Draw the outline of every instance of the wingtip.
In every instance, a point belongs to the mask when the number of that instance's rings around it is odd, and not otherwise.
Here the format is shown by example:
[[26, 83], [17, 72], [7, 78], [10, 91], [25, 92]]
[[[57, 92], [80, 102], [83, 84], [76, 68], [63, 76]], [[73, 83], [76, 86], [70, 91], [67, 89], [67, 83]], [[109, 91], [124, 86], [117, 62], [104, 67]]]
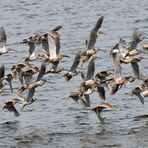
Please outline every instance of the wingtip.
[[98, 31], [98, 30], [101, 26], [104, 18], [104, 16], [103, 16], [99, 17], [99, 18], [96, 23], [94, 29]]

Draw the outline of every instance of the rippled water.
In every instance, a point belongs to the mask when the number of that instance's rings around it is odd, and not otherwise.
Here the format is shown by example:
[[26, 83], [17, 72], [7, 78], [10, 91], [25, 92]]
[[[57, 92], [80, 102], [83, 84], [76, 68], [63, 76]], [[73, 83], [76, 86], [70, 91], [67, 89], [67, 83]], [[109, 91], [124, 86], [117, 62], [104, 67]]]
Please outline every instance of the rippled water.
[[[130, 91], [139, 83], [138, 81], [117, 92], [117, 94], [111, 96], [107, 93], [107, 101], [115, 105], [117, 108], [117, 112], [104, 112], [103, 114], [106, 119], [106, 123], [104, 127], [101, 126], [95, 114], [89, 110], [85, 110], [81, 108], [71, 100], [66, 103], [63, 99], [70, 91], [77, 90], [80, 83], [80, 76], [74, 78], [69, 82], [65, 82], [61, 74], [50, 74], [45, 76], [45, 78], [56, 83], [53, 84], [45, 84], [43, 87], [37, 88], [35, 95], [38, 99], [34, 104], [27, 106], [18, 118], [13, 117], [13, 115], [6, 111], [0, 112], [1, 121], [0, 122], [0, 147], [23, 148], [36, 147], [64, 147], [78, 147], [86, 148], [97, 147], [111, 147], [115, 148], [126, 147], [124, 148], [148, 147], [148, 120], [143, 120], [139, 121], [133, 120], [134, 116], [146, 114], [148, 113], [148, 106], [147, 99], [145, 105], [142, 105], [136, 97], [130, 95]], [[108, 56], [109, 50], [118, 42], [120, 37], [122, 37], [126, 40], [130, 39], [135, 26], [148, 37], [148, 20], [147, 16], [148, 8], [148, 1], [146, 0], [141, 1], [137, 0], [133, 1], [123, 0], [125, 1], [114, 0], [110, 1], [106, 0], [78, 0], [80, 1], [62, 0], [53, 1], [45, 0], [32, 0], [32, 2], [24, 0], [2, 0], [0, 6], [0, 25], [3, 25], [8, 35], [7, 42], [11, 48], [16, 49], [17, 53], [13, 51], [0, 57], [1, 64], [4, 63], [8, 73], [12, 65], [20, 61], [26, 56], [27, 48], [23, 45], [19, 44], [15, 44], [32, 35], [39, 33], [44, 33], [51, 29], [57, 25], [62, 25], [61, 34], [61, 52], [70, 56], [69, 60], [65, 58], [60, 65], [68, 69], [72, 63], [75, 53], [80, 50], [83, 50], [85, 46], [85, 40], [88, 36], [91, 29], [94, 25], [97, 19], [102, 15], [105, 16], [101, 30], [107, 34], [101, 36], [96, 43], [96, 47], [99, 47], [105, 50], [98, 53], [98, 59], [96, 62], [96, 72], [108, 69], [112, 69], [113, 65]], [[0, 95], [0, 102], [2, 105], [6, 100], [14, 98], [16, 94], [11, 94], [8, 86], [7, 85]], [[140, 63], [140, 69], [146, 74], [148, 74], [147, 60]], [[101, 101], [96, 94], [92, 94], [91, 97], [92, 106]], [[127, 66], [124, 72], [126, 74], [132, 72]], [[13, 83], [15, 92], [17, 92], [17, 81]], [[40, 67], [41, 60], [35, 63]]]

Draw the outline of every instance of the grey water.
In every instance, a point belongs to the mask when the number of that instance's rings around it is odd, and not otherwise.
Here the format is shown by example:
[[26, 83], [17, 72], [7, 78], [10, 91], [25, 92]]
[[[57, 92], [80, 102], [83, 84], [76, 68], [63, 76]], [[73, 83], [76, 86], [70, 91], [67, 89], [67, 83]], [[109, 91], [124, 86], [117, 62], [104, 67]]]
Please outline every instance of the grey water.
[[[53, 148], [57, 147], [62, 148], [99, 148], [97, 147], [106, 148], [110, 147], [115, 148], [148, 148], [148, 119], [138, 120], [134, 120], [134, 117], [140, 115], [148, 114], [148, 102], [146, 98], [144, 106], [141, 104], [137, 97], [131, 96], [130, 91], [141, 83], [137, 81], [120, 90], [114, 95], [107, 94], [107, 102], [109, 102], [116, 106], [117, 111], [111, 112], [102, 112], [106, 122], [104, 126], [101, 125], [95, 114], [88, 109], [84, 109], [82, 108], [72, 100], [66, 102], [64, 98], [70, 91], [78, 90], [81, 80], [80, 76], [77, 76], [70, 80], [70, 82], [66, 82], [61, 74], [49, 74], [45, 76], [45, 79], [55, 82], [53, 83], [48, 83], [36, 89], [35, 95], [38, 99], [36, 102], [27, 107], [21, 112], [19, 117], [14, 117], [11, 113], [6, 110], [0, 112], [0, 147], [3, 148]], [[21, 61], [27, 54], [27, 48], [25, 45], [19, 44], [23, 39], [39, 33], [41, 34], [47, 32], [58, 25], [62, 25], [61, 34], [61, 53], [71, 56], [68, 58], [64, 58], [59, 65], [69, 69], [77, 52], [85, 49], [85, 39], [87, 39], [90, 31], [100, 16], [104, 16], [104, 21], [100, 30], [106, 34], [101, 36], [97, 39], [96, 46], [104, 50], [97, 53], [96, 67], [95, 71], [97, 72], [114, 68], [113, 67], [113, 63], [109, 57], [109, 51], [119, 40], [119, 38], [124, 38], [127, 42], [131, 39], [133, 30], [136, 26], [145, 36], [148, 36], [148, 0], [141, 0], [143, 1], [136, 0], [132, 1], [126, 0], [120, 1], [122, 0], [81, 0], [77, 1], [69, 0], [33, 0], [29, 1], [23, 0], [1, 0], [0, 7], [0, 26], [4, 25], [7, 35], [7, 42], [8, 46], [18, 51], [11, 51], [4, 55], [0, 56], [0, 65], [4, 64], [6, 68], [6, 73], [9, 73], [12, 65]], [[7, 85], [0, 94], [0, 106], [7, 100], [14, 98], [15, 94], [18, 90], [18, 81], [15, 79], [13, 83], [14, 91], [13, 95]], [[147, 59], [145, 59], [139, 63], [140, 69], [144, 74], [148, 75], [148, 63]], [[92, 107], [101, 102], [101, 101], [98, 95], [94, 93], [90, 96], [91, 98]], [[123, 73], [128, 75], [133, 74], [130, 65], [125, 65]], [[40, 67], [41, 61], [40, 59], [33, 63]], [[138, 49], [142, 49], [142, 44], [147, 41], [145, 40], [138, 45]], [[86, 71], [86, 66], [83, 70]]]

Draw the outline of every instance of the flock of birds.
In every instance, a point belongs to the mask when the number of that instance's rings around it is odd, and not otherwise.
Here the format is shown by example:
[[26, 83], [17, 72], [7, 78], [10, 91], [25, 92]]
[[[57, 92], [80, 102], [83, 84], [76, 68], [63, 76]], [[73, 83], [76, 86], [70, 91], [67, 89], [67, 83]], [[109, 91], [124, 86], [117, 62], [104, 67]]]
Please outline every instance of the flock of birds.
[[[64, 57], [70, 58], [68, 56], [60, 53], [60, 30], [63, 26], [57, 26], [48, 32], [44, 34], [40, 34], [34, 35], [28, 38], [23, 40], [22, 44], [26, 44], [28, 48], [28, 52], [27, 57], [23, 59], [20, 63], [13, 65], [9, 74], [5, 74], [5, 66], [1, 64], [0, 71], [0, 85], [1, 93], [3, 93], [3, 89], [7, 83], [9, 84], [11, 93], [13, 93], [13, 80], [18, 79], [20, 83], [17, 87], [19, 91], [15, 93], [16, 97], [4, 103], [1, 108], [2, 110], [6, 109], [13, 113], [16, 117], [20, 115], [20, 113], [15, 106], [15, 104], [21, 104], [21, 112], [25, 106], [30, 105], [35, 102], [37, 98], [34, 97], [34, 95], [36, 88], [43, 85], [48, 82], [48, 83], [52, 83], [43, 78], [45, 74], [54, 73], [60, 73], [64, 71], [63, 77], [64, 77], [66, 81], [70, 81], [74, 76], [80, 75], [82, 79], [80, 86], [77, 91], [70, 92], [65, 98], [67, 100], [71, 98], [80, 105], [85, 108], [90, 108], [90, 110], [94, 111], [102, 124], [104, 124], [104, 118], [101, 116], [102, 110], [107, 109], [113, 111], [117, 109], [110, 103], [106, 102], [106, 97], [105, 92], [109, 91], [110, 95], [114, 95], [118, 90], [135, 81], [135, 80], [139, 80], [142, 84], [139, 86], [134, 88], [131, 92], [132, 95], [136, 95], [140, 100], [143, 105], [145, 100], [148, 95], [148, 75], [140, 72], [138, 63], [142, 60], [147, 60], [148, 50], [148, 45], [146, 42], [143, 46], [143, 50], [138, 50], [137, 47], [138, 43], [139, 43], [146, 38], [140, 33], [138, 29], [134, 29], [131, 41], [127, 42], [121, 38], [117, 44], [111, 49], [109, 55], [114, 65], [113, 71], [109, 70], [97, 72], [95, 72], [95, 62], [97, 59], [96, 54], [103, 49], [95, 47], [96, 40], [100, 34], [105, 34], [99, 30], [103, 22], [104, 17], [102, 15], [97, 21], [94, 27], [91, 29], [88, 40], [86, 40], [86, 49], [82, 51], [77, 52], [74, 59], [72, 64], [69, 70], [59, 66], [59, 64]], [[6, 48], [6, 35], [5, 31], [2, 26], [0, 29], [0, 55], [5, 54], [14, 49]], [[90, 95], [95, 92], [99, 93], [99, 98], [103, 101], [92, 109], [91, 106]], [[126, 76], [122, 76], [122, 64], [130, 64], [133, 70], [133, 74]], [[43, 59], [40, 67], [35, 66], [30, 62], [38, 60], [38, 56]], [[36, 50], [36, 46], [41, 46], [42, 50], [37, 56]], [[83, 69], [83, 63], [88, 64], [86, 74]], [[142, 54], [144, 56], [136, 56]], [[49, 67], [47, 70], [47, 65]]]

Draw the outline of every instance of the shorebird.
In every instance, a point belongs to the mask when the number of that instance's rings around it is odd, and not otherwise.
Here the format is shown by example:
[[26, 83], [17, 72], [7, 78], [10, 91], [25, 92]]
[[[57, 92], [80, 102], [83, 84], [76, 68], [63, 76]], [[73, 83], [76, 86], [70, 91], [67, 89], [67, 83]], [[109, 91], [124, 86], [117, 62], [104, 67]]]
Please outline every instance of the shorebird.
[[14, 50], [15, 51], [14, 49], [8, 48], [6, 46], [6, 42], [7, 36], [6, 38], [6, 33], [3, 26], [1, 27], [0, 28], [0, 55], [4, 54], [10, 51], [10, 50]]
[[98, 48], [93, 48], [93, 49], [81, 51], [81, 56], [91, 56], [95, 54], [102, 49]]
[[87, 48], [85, 49], [89, 50], [94, 48], [96, 41], [97, 37], [101, 34], [105, 34], [103, 32], [99, 31], [98, 31], [102, 24], [104, 18], [102, 15], [97, 21], [94, 27], [94, 29], [93, 27], [90, 33], [87, 45]]
[[121, 54], [121, 58], [124, 59], [129, 56], [133, 56], [137, 55], [141, 53], [146, 53], [144, 51], [136, 49], [136, 48], [131, 50], [130, 51], [128, 46], [127, 48], [127, 45], [124, 40], [120, 38], [119, 45], [119, 49]]
[[50, 58], [49, 56], [50, 60], [57, 58], [58, 54], [59, 56], [60, 50], [60, 34], [56, 31], [51, 31], [49, 32], [48, 32], [47, 36], [49, 47], [49, 52]]
[[88, 95], [94, 92], [96, 87], [97, 87], [98, 83], [98, 80], [96, 79], [91, 79], [87, 80], [81, 83], [80, 88], [80, 94], [81, 96], [86, 95]]
[[142, 86], [136, 87], [136, 88], [132, 90], [132, 95], [135, 94], [133, 95], [137, 95], [141, 102], [144, 104], [144, 97], [148, 97], [148, 78], [146, 78], [142, 81], [144, 82], [140, 85]]
[[[48, 60], [47, 59], [43, 60], [43, 61], [41, 65], [40, 69], [38, 68], [37, 67], [35, 71], [29, 70], [25, 74], [24, 76], [28, 78], [26, 78], [27, 80], [25, 81], [28, 81], [24, 84], [23, 84], [19, 90], [21, 90], [21, 92], [20, 92], [21, 94], [24, 90], [29, 89], [33, 87], [35, 87], [35, 88], [39, 86], [43, 86], [42, 85], [46, 83], [44, 82], [49, 82], [47, 80], [43, 79], [43, 77], [46, 71], [46, 64], [48, 64]], [[32, 79], [32, 75], [37, 72], [38, 72], [39, 72], [36, 79], [33, 81]]]
[[[76, 102], [82, 106], [85, 107], [90, 107], [90, 100], [89, 95], [92, 91], [92, 88], [90, 83], [92, 82], [93, 84], [93, 80], [90, 79], [93, 78], [94, 73], [95, 69], [95, 65], [94, 61], [90, 61], [88, 67], [86, 76], [82, 71], [81, 74], [83, 81], [81, 84], [79, 91], [75, 91], [70, 93], [70, 94], [66, 96], [66, 99], [71, 98]], [[75, 55], [78, 56], [80, 57], [80, 54], [77, 54], [79, 55]], [[76, 56], [75, 59], [77, 59]], [[75, 67], [77, 65], [76, 63]]]
[[130, 83], [134, 82], [136, 78], [132, 76], [127, 76], [125, 77], [124, 77], [116, 79], [113, 80], [112, 83], [109, 83], [110, 94], [112, 95], [115, 94], [118, 90], [122, 88], [122, 86], [125, 86]]
[[[71, 98], [77, 103], [81, 106], [84, 107], [90, 107], [86, 101], [86, 98], [83, 98], [83, 96], [80, 96], [80, 92], [78, 91], [73, 91], [75, 92], [70, 92], [65, 98], [67, 101], [70, 97]], [[87, 96], [88, 96], [88, 95], [87, 94]]]
[[[29, 84], [32, 83], [32, 79], [34, 74], [38, 72], [39, 72], [39, 68], [37, 67], [33, 67], [25, 71], [22, 71], [21, 73], [21, 77], [23, 77], [25, 81], [25, 84]], [[24, 84], [24, 83], [23, 82], [23, 84]]]
[[142, 91], [140, 87], [137, 87], [133, 89], [131, 93], [132, 95], [136, 95], [139, 99], [142, 104], [144, 104], [144, 97], [142, 93]]
[[70, 57], [66, 55], [61, 55], [60, 52], [60, 35], [58, 31], [54, 31], [60, 29], [60, 27], [56, 26], [58, 27], [52, 30], [53, 31], [48, 32], [47, 36], [49, 47], [49, 55], [48, 60], [49, 58], [49, 63], [52, 63], [52, 66], [50, 70], [55, 71], [57, 70], [59, 62], [64, 58], [62, 57]]
[[99, 82], [97, 87], [97, 91], [99, 95], [100, 98], [104, 100], [106, 99], [105, 92], [105, 86], [108, 90], [109, 89], [108, 85], [112, 82], [113, 82], [114, 78], [111, 78], [107, 79], [106, 77], [110, 76], [112, 73], [109, 71], [100, 71], [102, 72], [97, 72], [99, 73], [95, 74], [95, 78], [99, 79]]
[[138, 79], [140, 79], [139, 66], [137, 62], [138, 62], [142, 59], [144, 58], [138, 57], [140, 58], [136, 57], [132, 57], [126, 56], [132, 53], [131, 52], [135, 50], [137, 47], [138, 43], [142, 41], [144, 38], [144, 37], [139, 31], [136, 27], [133, 32], [132, 39], [132, 40], [129, 47], [127, 52], [121, 62], [126, 63], [131, 63], [132, 68], [133, 70], [134, 76]]
[[1, 109], [3, 110], [6, 109], [11, 112], [14, 112], [12, 113], [16, 116], [15, 117], [19, 116], [19, 114], [14, 105], [16, 104], [18, 100], [14, 98], [14, 99], [8, 101], [4, 103], [4, 104]]
[[33, 61], [35, 61], [38, 57], [37, 55], [36, 57], [35, 50], [36, 45], [40, 44], [41, 40], [41, 36], [42, 37], [40, 34], [36, 34], [38, 35], [31, 36], [27, 39], [24, 39], [22, 43], [27, 45], [28, 49], [28, 55], [27, 56], [28, 60]]
[[120, 56], [121, 54], [120, 59], [121, 59], [120, 61], [121, 63], [125, 63], [126, 64], [131, 63], [131, 64], [135, 78], [140, 79], [140, 73], [139, 66], [137, 62], [141, 60], [142, 59], [144, 58], [140, 57], [133, 57], [133, 56], [138, 54], [142, 52], [144, 52], [136, 49], [138, 43], [142, 41], [144, 38], [144, 36], [143, 35], [139, 33], [138, 29], [134, 29], [132, 39], [130, 46], [131, 47], [126, 47], [127, 45], [123, 39], [122, 41], [121, 37], [119, 42], [118, 46], [119, 44]]
[[106, 79], [106, 77], [110, 76], [112, 73], [109, 71], [100, 71], [102, 72], [97, 72], [99, 73], [95, 74], [95, 78], [100, 80], [98, 82], [97, 91], [98, 93], [100, 98], [104, 100], [106, 99], [105, 92], [105, 86], [108, 90], [109, 89], [108, 84], [112, 82], [114, 79], [112, 78]]
[[120, 62], [126, 64], [128, 64], [134, 62], [138, 62], [142, 60], [142, 59], [146, 59], [143, 57], [127, 57], [123, 59], [120, 59]]
[[45, 59], [47, 64], [52, 63], [53, 64], [52, 67], [49, 68], [45, 73], [45, 74], [52, 73], [59, 73], [65, 69], [62, 67], [58, 67], [58, 64], [60, 60], [64, 57], [64, 55], [60, 55], [55, 58], [57, 59], [50, 59], [49, 57]]
[[118, 45], [120, 51], [121, 59], [125, 59], [126, 57], [133, 56], [137, 55], [141, 53], [146, 53], [144, 51], [136, 49], [129, 50], [129, 47], [128, 49], [127, 45], [124, 40], [120, 38]]
[[19, 69], [20, 70], [24, 68], [25, 66], [26, 68], [26, 64], [24, 63], [20, 63], [16, 64], [12, 65], [12, 66], [11, 70], [15, 70]]
[[26, 39], [23, 39], [22, 45], [23, 44], [28, 44], [30, 42], [35, 44], [39, 44], [41, 41], [41, 37], [43, 37], [39, 34], [35, 34], [37, 35], [33, 35]]
[[86, 55], [88, 56], [82, 56], [80, 59], [81, 63], [82, 61], [81, 68], [82, 68], [84, 63], [86, 62], [90, 62], [91, 61], [96, 60], [96, 57], [95, 57], [91, 55]]
[[82, 63], [81, 68], [85, 62], [95, 60], [96, 59], [93, 55], [97, 53], [97, 52], [101, 50], [100, 48], [95, 48], [93, 49], [81, 51], [81, 56], [80, 60]]
[[[126, 79], [122, 78], [121, 72], [122, 70], [121, 63], [121, 59], [123, 59], [124, 55], [124, 53], [126, 54], [124, 51], [124, 47], [123, 50], [120, 46], [120, 51], [117, 49], [112, 50], [111, 55], [113, 60], [114, 66], [114, 80], [110, 83], [109, 83], [108, 87], [109, 85], [110, 93], [111, 95], [115, 94], [123, 85], [125, 83]], [[121, 57], [120, 52], [122, 52], [122, 57]], [[121, 43], [121, 38], [120, 41]]]
[[134, 50], [128, 52], [125, 56], [125, 57], [129, 56], [133, 56], [137, 55], [141, 53], [147, 53], [144, 51], [136, 49], [132, 49]]
[[81, 54], [82, 53], [78, 52], [75, 57], [72, 65], [71, 66], [69, 71], [65, 74], [64, 75], [65, 80], [68, 81], [74, 76], [78, 75], [80, 73], [76, 70], [80, 62]]
[[112, 72], [108, 71], [100, 71], [102, 72], [97, 72], [99, 73], [95, 74], [95, 78], [96, 77], [102, 81], [107, 79], [105, 78], [109, 76], [112, 75]]
[[95, 107], [91, 109], [91, 110], [95, 112], [97, 116], [101, 123], [102, 124], [106, 123], [104, 121], [104, 119], [101, 115], [101, 113], [103, 109], [107, 109], [113, 111], [115, 111], [116, 110], [114, 106], [109, 103], [104, 102], [100, 104], [95, 106]]
[[12, 70], [16, 69], [14, 70], [21, 69], [22, 69], [26, 67], [27, 68], [32, 69], [33, 68], [32, 64], [29, 63], [30, 59], [29, 61], [29, 57], [28, 57], [24, 59], [19, 63], [17, 64], [13, 64], [11, 70]]
[[80, 98], [80, 92], [78, 91], [72, 91], [74, 92], [70, 92], [65, 98], [67, 100], [70, 98], [72, 98], [75, 102], [79, 104], [79, 101], [78, 101]]
[[[92, 80], [94, 75], [95, 69], [95, 62], [94, 60], [90, 60], [88, 66], [86, 76], [82, 73], [84, 72], [81, 72], [81, 75], [83, 79], [83, 83], [82, 81], [80, 88], [80, 93], [81, 97], [83, 94], [84, 98], [81, 98], [81, 105], [83, 105], [85, 107], [89, 107], [91, 106], [89, 94], [91, 94], [94, 90], [95, 92], [96, 83], [96, 79]], [[95, 83], [91, 85], [90, 83], [92, 83], [90, 82]]]
[[24, 83], [24, 77], [26, 80], [25, 75], [25, 73], [29, 72], [27, 71], [29, 70], [25, 71], [21, 70], [24, 68], [28, 68], [32, 70], [30, 71], [34, 71], [38, 69], [37, 67], [33, 67], [29, 62], [29, 58], [27, 58], [21, 62], [17, 64], [13, 64], [12, 68], [11, 69], [12, 71], [16, 71], [17, 72], [17, 76], [22, 86]]

